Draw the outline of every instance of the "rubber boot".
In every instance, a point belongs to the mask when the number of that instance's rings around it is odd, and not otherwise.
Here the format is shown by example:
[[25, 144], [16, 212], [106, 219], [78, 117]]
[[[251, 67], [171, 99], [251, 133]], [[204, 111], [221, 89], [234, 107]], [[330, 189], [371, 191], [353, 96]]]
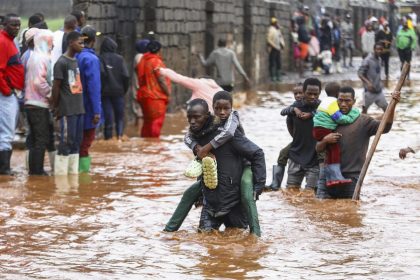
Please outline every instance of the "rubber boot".
[[69, 157], [68, 174], [71, 175], [78, 175], [79, 173], [79, 154], [70, 154]]
[[285, 166], [281, 165], [273, 165], [273, 179], [271, 185], [267, 186], [267, 188], [272, 190], [276, 191], [280, 189], [281, 185], [284, 175], [285, 170]]
[[276, 81], [279, 82], [281, 81], [281, 70], [276, 70]]
[[55, 157], [54, 166], [54, 175], [68, 175], [69, 163], [69, 156], [58, 155], [58, 153]]
[[258, 216], [258, 211], [256, 206], [256, 202], [254, 199], [253, 176], [252, 172], [250, 167], [245, 167], [241, 179], [241, 201], [243, 209], [246, 209], [247, 217], [250, 230], [251, 234], [253, 234], [259, 237], [261, 236], [261, 231]]
[[353, 182], [351, 181], [353, 180], [344, 178], [341, 172], [340, 168], [340, 164], [336, 163], [334, 164], [326, 164], [324, 168], [325, 175], [326, 179], [326, 186], [329, 187], [333, 187], [345, 185]]
[[45, 150], [37, 149], [31, 149], [29, 152], [29, 175], [44, 175], [42, 176], [48, 175], [44, 170], [44, 162]]
[[276, 71], [275, 67], [271, 67], [271, 69], [269, 69], [270, 71], [269, 70], [270, 74], [270, 78], [272, 82], [275, 82], [276, 80]]
[[79, 160], [79, 173], [89, 173], [91, 164], [91, 157], [89, 156], [85, 157], [80, 157]]
[[29, 174], [29, 155], [30, 151], [28, 150], [26, 150], [25, 153], [25, 167]]
[[53, 152], [48, 152], [49, 162], [50, 162], [51, 172], [54, 173], [55, 160], [56, 152], [57, 151], [51, 151]]
[[0, 175], [13, 175], [11, 174], [10, 165], [10, 160], [9, 151], [11, 156], [11, 151], [5, 150], [4, 151], [0, 151]]

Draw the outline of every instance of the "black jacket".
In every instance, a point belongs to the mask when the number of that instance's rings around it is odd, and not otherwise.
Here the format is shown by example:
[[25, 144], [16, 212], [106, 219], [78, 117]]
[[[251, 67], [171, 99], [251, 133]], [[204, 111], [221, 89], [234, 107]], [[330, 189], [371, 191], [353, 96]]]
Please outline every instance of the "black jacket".
[[[219, 217], [229, 213], [232, 208], [240, 202], [240, 187], [242, 174], [244, 165], [243, 158], [248, 159], [251, 163], [251, 167], [253, 174], [254, 191], [260, 192], [265, 185], [266, 177], [265, 159], [263, 150], [247, 138], [237, 129], [233, 138], [222, 146], [212, 151], [216, 158], [217, 164], [218, 180], [218, 184], [217, 188], [213, 190], [203, 187], [203, 192], [205, 200], [208, 206], [208, 210], [211, 216]], [[218, 128], [211, 129], [212, 122], [210, 121], [204, 129], [202, 135], [195, 135], [199, 144], [203, 146], [208, 143], [219, 133]]]
[[[290, 159], [299, 164], [304, 168], [311, 168], [319, 164], [318, 163], [317, 154], [315, 148], [317, 141], [313, 138], [312, 134], [313, 126], [313, 118], [308, 119], [304, 120], [296, 116], [294, 112], [288, 116], [286, 121], [289, 131], [292, 134], [293, 140], [288, 154]], [[306, 104], [302, 101], [295, 101], [291, 106], [298, 108], [303, 112], [308, 112], [314, 114], [314, 113], [320, 103], [319, 99], [315, 104]]]
[[110, 38], [106, 37], [103, 42], [100, 50], [101, 72], [102, 96], [123, 96], [127, 92], [129, 85], [129, 74], [126, 65], [122, 56], [116, 53], [117, 47], [118, 47], [117, 43]]

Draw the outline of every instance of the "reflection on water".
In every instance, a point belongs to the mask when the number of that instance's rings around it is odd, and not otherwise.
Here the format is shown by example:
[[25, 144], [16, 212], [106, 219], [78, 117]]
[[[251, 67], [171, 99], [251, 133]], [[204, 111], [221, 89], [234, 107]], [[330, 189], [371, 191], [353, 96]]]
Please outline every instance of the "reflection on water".
[[[360, 203], [333, 200], [321, 201], [314, 199], [312, 191], [292, 190], [264, 193], [258, 203], [263, 237], [258, 240], [239, 230], [207, 234], [196, 233], [201, 208], [192, 209], [179, 232], [167, 233], [161, 231], [179, 200], [184, 189], [194, 182], [181, 175], [192, 156], [181, 141], [185, 123], [184, 112], [167, 117], [162, 140], [146, 140], [134, 137], [125, 142], [96, 140], [92, 150], [93, 163], [91, 175], [46, 177], [26, 177], [24, 169], [24, 152], [16, 151], [13, 156], [13, 168], [20, 174], [13, 178], [0, 177], [0, 274], [2, 279], [211, 279], [223, 278], [242, 279], [417, 279], [420, 275], [420, 246], [418, 240], [420, 232], [420, 191], [418, 155], [411, 156], [403, 161], [398, 158], [398, 150], [413, 141], [420, 130], [420, 94], [413, 86], [397, 107], [397, 120], [391, 133], [382, 137], [363, 187]], [[275, 163], [279, 150], [291, 141], [283, 119], [279, 113], [281, 108], [293, 102], [292, 93], [256, 92], [248, 98], [248, 105], [239, 109], [247, 135], [265, 150], [268, 170]], [[382, 115], [375, 106], [370, 112], [377, 118]], [[357, 100], [361, 101], [361, 90], [357, 89]]]

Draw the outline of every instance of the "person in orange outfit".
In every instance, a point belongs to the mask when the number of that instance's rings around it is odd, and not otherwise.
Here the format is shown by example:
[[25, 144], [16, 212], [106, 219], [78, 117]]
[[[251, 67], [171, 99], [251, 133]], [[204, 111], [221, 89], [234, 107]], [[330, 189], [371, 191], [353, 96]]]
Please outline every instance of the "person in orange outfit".
[[171, 83], [169, 79], [164, 77], [160, 74], [159, 68], [167, 68], [160, 55], [161, 45], [158, 41], [151, 40], [147, 46], [148, 53], [145, 53], [137, 69], [137, 73], [139, 84], [139, 88], [137, 92], [137, 99], [143, 111], [143, 126], [141, 132], [141, 137], [159, 137], [160, 135], [164, 120], [170, 93], [171, 93]]

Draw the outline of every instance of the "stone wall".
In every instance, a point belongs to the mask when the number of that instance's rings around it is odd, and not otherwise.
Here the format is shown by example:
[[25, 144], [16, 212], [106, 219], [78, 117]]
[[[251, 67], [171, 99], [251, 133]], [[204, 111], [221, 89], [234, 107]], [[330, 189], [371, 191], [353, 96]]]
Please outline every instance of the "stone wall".
[[43, 13], [46, 17], [53, 18], [64, 16], [71, 11], [71, 0], [0, 0], [0, 15], [4, 15], [8, 13], [15, 13], [21, 16], [29, 17], [31, 15], [37, 12]]

